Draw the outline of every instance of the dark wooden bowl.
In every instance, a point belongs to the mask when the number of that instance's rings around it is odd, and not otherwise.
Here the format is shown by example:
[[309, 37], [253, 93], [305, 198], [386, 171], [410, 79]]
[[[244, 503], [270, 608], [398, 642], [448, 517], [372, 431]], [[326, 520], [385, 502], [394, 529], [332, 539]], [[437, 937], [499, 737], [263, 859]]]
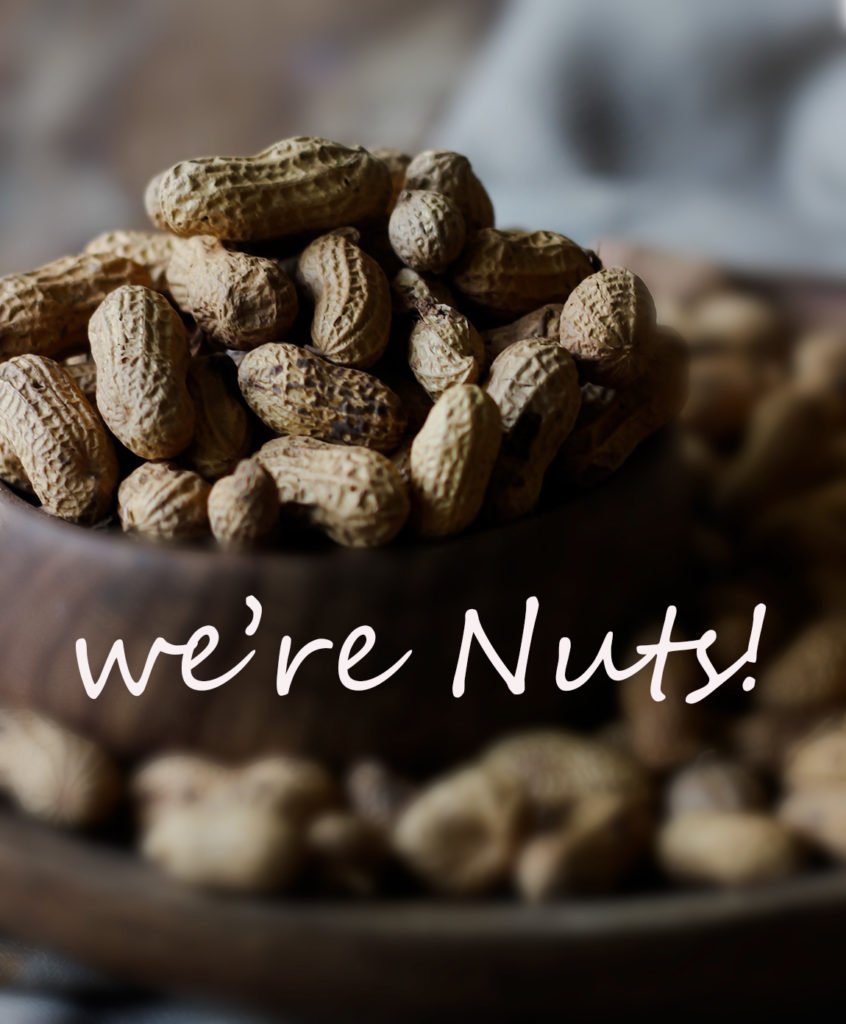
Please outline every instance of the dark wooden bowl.
[[[583, 663], [591, 660], [606, 630], [624, 628], [648, 598], [667, 588], [679, 566], [688, 497], [672, 433], [649, 442], [612, 480], [505, 528], [480, 530], [444, 543], [406, 543], [381, 550], [356, 551], [326, 546], [303, 552], [270, 552], [242, 555], [134, 541], [116, 532], [84, 529], [50, 518], [0, 486], [0, 703], [31, 706], [98, 738], [121, 756], [184, 745], [232, 758], [270, 749], [302, 751], [337, 763], [359, 755], [383, 755], [408, 768], [427, 768], [468, 754], [489, 736], [521, 724], [573, 719], [611, 698], [607, 684], [597, 679], [578, 694], [560, 694], [554, 680], [558, 638], [569, 634]], [[256, 656], [240, 676], [215, 691], [197, 693], [182, 684], [178, 659], [161, 656], [143, 696], [132, 696], [115, 673], [97, 701], [86, 696], [76, 663], [75, 640], [86, 638], [96, 676], [113, 641], [124, 639], [129, 665], [138, 676], [155, 637], [183, 644], [194, 630], [209, 623], [220, 631], [220, 649], [196, 674], [216, 678], [255, 647]], [[363, 677], [379, 674], [410, 648], [413, 657], [395, 677], [369, 692], [350, 692], [338, 681], [336, 653], [319, 652], [305, 661], [286, 697], [276, 695], [276, 667], [280, 638], [291, 635], [295, 649], [321, 636], [333, 640], [338, 648], [349, 631], [364, 623], [376, 629], [377, 647], [356, 672]], [[513, 696], [478, 648], [472, 653], [465, 696], [456, 700], [450, 690], [467, 608], [478, 609], [484, 627], [508, 664], [516, 661], [527, 597], [541, 601], [525, 694]], [[256, 637], [246, 638], [248, 594], [257, 596], [265, 611]]]

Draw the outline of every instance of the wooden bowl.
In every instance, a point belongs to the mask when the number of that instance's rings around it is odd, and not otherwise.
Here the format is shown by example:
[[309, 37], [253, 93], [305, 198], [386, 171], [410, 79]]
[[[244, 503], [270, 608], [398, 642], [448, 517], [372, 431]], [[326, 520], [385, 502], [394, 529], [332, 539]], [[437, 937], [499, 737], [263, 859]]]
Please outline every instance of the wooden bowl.
[[[30, 706], [100, 739], [121, 756], [183, 746], [235, 758], [273, 749], [305, 752], [337, 764], [359, 755], [381, 755], [408, 769], [429, 768], [468, 754], [490, 736], [522, 724], [571, 720], [611, 698], [607, 682], [597, 678], [578, 694], [559, 693], [554, 678], [559, 636], [573, 637], [575, 658], [588, 664], [607, 629], [622, 630], [648, 599], [667, 588], [679, 566], [688, 497], [672, 433], [646, 444], [617, 475], [600, 486], [504, 528], [479, 530], [448, 542], [425, 544], [410, 542], [380, 550], [356, 551], [326, 546], [303, 552], [267, 552], [241, 555], [135, 541], [116, 532], [82, 529], [48, 517], [0, 486], [0, 603], [0, 703]], [[179, 658], [160, 656], [143, 695], [133, 697], [115, 672], [96, 701], [86, 696], [76, 661], [75, 640], [86, 638], [95, 679], [114, 640], [123, 639], [129, 665], [137, 679], [157, 636], [180, 645], [205, 624], [220, 631], [220, 649], [195, 672], [200, 679], [218, 677], [254, 649], [256, 654], [241, 675], [216, 690], [195, 692], [182, 683]], [[527, 597], [540, 599], [525, 694], [514, 697], [477, 647], [471, 655], [465, 696], [452, 697], [452, 681], [467, 609], [477, 609], [486, 632], [508, 665], [516, 663]], [[413, 656], [399, 673], [376, 689], [354, 693], [340, 685], [336, 652], [349, 631], [365, 623], [376, 630], [376, 648], [353, 673], [363, 678], [380, 674], [410, 648]], [[319, 637], [332, 640], [335, 651], [315, 653], [304, 662], [286, 696], [276, 694], [276, 673], [280, 639], [290, 634], [294, 650]], [[262, 621], [254, 638], [244, 635], [251, 618], [244, 599], [253, 594], [263, 605]]]

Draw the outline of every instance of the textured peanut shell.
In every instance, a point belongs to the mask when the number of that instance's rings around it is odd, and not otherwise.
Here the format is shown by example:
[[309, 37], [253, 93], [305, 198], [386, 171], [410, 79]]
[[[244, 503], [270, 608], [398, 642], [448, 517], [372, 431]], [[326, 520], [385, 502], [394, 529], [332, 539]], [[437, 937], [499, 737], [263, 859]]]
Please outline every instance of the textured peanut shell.
[[404, 191], [399, 194], [390, 218], [388, 230], [393, 251], [405, 265], [420, 272], [441, 273], [459, 257], [466, 240], [466, 230], [463, 216], [453, 201], [440, 193], [420, 190]]
[[314, 347], [333, 362], [357, 368], [367, 368], [377, 361], [387, 347], [391, 323], [391, 297], [387, 278], [379, 265], [353, 242], [341, 235], [331, 234], [317, 239], [304, 250], [298, 261], [297, 279], [315, 306], [311, 328], [311, 337]]
[[442, 304], [455, 307], [455, 299], [445, 281], [436, 277], [426, 277], [408, 267], [402, 267], [391, 280], [393, 312], [400, 315], [414, 313], [423, 308], [432, 304]]
[[96, 385], [97, 379], [96, 364], [90, 356], [72, 356], [62, 363], [63, 367], [92, 404], [96, 404]]
[[575, 424], [581, 402], [578, 374], [573, 359], [557, 342], [536, 338], [516, 342], [503, 351], [493, 363], [485, 390], [498, 406], [502, 418], [503, 440], [490, 483], [487, 505], [494, 517], [502, 521], [512, 520], [532, 510], [539, 499], [546, 470]]
[[93, 524], [108, 514], [112, 506], [118, 475], [118, 465], [113, 445], [97, 413], [65, 370], [52, 360], [37, 355], [21, 355], [0, 365], [0, 432], [6, 444], [19, 460], [25, 476], [46, 512], [73, 522]]
[[457, 384], [472, 384], [479, 378], [484, 360], [484, 346], [480, 335], [465, 316], [447, 304], [420, 304], [418, 321], [413, 327], [409, 337], [408, 363], [416, 379], [435, 401], [449, 388]]
[[461, 154], [445, 150], [426, 150], [416, 155], [406, 168], [404, 186], [408, 190], [428, 190], [438, 192], [450, 198], [457, 206], [465, 219], [468, 232], [483, 228], [494, 227], [494, 210], [489, 196], [481, 182], [475, 174], [468, 159]]
[[159, 292], [167, 289], [166, 272], [171, 256], [174, 239], [172, 235], [162, 232], [135, 230], [116, 230], [104, 232], [91, 240], [85, 248], [85, 252], [125, 258], [145, 269], [149, 275], [151, 286]]
[[172, 464], [150, 462], [138, 467], [121, 483], [118, 493], [118, 513], [124, 532], [141, 534], [157, 540], [193, 540], [207, 535], [209, 531], [207, 503], [211, 486], [197, 474], [177, 467]]
[[387, 209], [392, 184], [387, 166], [360, 147], [348, 147], [321, 138], [295, 137], [277, 143], [251, 157], [212, 157], [181, 161], [160, 175], [148, 200], [154, 219], [179, 236], [211, 235], [217, 238], [243, 241], [282, 238], [313, 231], [326, 230], [378, 216]]
[[241, 362], [238, 371], [239, 384], [245, 400], [266, 425], [278, 433], [308, 436], [339, 444], [362, 446], [387, 453], [398, 446], [405, 428], [405, 419], [398, 396], [378, 379], [362, 371], [335, 365], [298, 346], [283, 343], [265, 345], [247, 354]]
[[0, 278], [0, 356], [32, 353], [57, 358], [82, 350], [86, 345], [89, 319], [106, 296], [124, 284], [150, 285], [150, 275], [146, 269], [121, 256], [84, 253], [61, 258], [28, 273], [14, 274]]
[[366, 448], [334, 445], [306, 437], [282, 437], [266, 443], [255, 456], [273, 477], [282, 507], [303, 515], [307, 521], [323, 530], [334, 542], [351, 547], [371, 547], [386, 544], [396, 536], [408, 518], [409, 502], [407, 490], [397, 470], [383, 455]]
[[144, 459], [162, 459], [176, 456], [187, 447], [193, 436], [195, 419], [194, 408], [186, 383], [190, 355], [187, 332], [177, 313], [164, 297], [150, 289], [126, 286], [119, 289], [106, 298], [91, 319], [89, 333], [92, 354], [97, 366], [97, 406], [107, 425], [127, 449]]
[[482, 333], [488, 359], [491, 362], [513, 343], [531, 338], [544, 338], [558, 341], [560, 334], [560, 317], [563, 307], [563, 303], [548, 303], [508, 324], [490, 329]]
[[209, 339], [231, 349], [247, 350], [285, 335], [296, 319], [298, 308], [297, 296], [293, 283], [277, 261], [226, 248], [222, 243], [207, 235], [187, 239], [174, 239], [172, 256], [167, 267], [167, 279], [169, 290], [180, 309], [190, 315]]
[[560, 325], [561, 342], [576, 360], [583, 380], [609, 387], [622, 387], [637, 375], [640, 369], [642, 346], [649, 341], [655, 327], [655, 309], [653, 300], [643, 281], [629, 270], [617, 267], [603, 269], [580, 282], [573, 290], [564, 304]]
[[265, 469], [254, 460], [243, 460], [233, 473], [217, 481], [212, 488], [208, 500], [208, 512], [211, 531], [215, 539], [221, 546], [234, 549], [244, 549], [258, 545], [270, 535], [279, 517], [279, 501], [275, 483]]
[[761, 706], [791, 710], [832, 707], [842, 703], [846, 694], [846, 613], [835, 611], [808, 624], [793, 637], [758, 676], [754, 693], [757, 701]]
[[252, 432], [249, 414], [238, 388], [236, 367], [226, 354], [218, 353], [193, 358], [189, 366], [187, 381], [195, 412], [195, 424], [192, 442], [184, 454], [186, 464], [206, 479], [213, 481], [233, 471], [238, 462], [250, 452]]
[[574, 287], [595, 271], [594, 257], [567, 237], [550, 231], [500, 231], [489, 228], [479, 231], [469, 239], [462, 257], [452, 268], [450, 278], [458, 292], [487, 313], [504, 318], [518, 317], [548, 303], [565, 301]]
[[500, 447], [502, 434], [500, 416], [496, 404], [476, 385], [454, 385], [439, 398], [412, 444], [410, 458], [411, 493], [414, 526], [421, 536], [442, 537], [461, 532], [477, 518]]

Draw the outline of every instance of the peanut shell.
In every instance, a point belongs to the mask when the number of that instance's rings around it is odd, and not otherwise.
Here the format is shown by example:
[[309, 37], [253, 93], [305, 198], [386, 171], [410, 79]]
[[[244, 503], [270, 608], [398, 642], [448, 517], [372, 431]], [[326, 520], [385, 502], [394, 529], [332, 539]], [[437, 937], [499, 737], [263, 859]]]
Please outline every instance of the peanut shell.
[[121, 483], [118, 493], [118, 513], [124, 532], [137, 533], [159, 540], [192, 540], [208, 535], [209, 529], [207, 505], [210, 485], [197, 474], [177, 467], [169, 463], [143, 463]]
[[469, 232], [494, 226], [494, 210], [489, 196], [481, 182], [475, 174], [468, 159], [459, 153], [443, 150], [426, 150], [416, 155], [408, 165], [405, 172], [404, 188], [411, 190], [427, 190], [441, 193], [453, 201], [464, 217]]
[[472, 384], [479, 378], [484, 362], [484, 348], [480, 335], [465, 316], [448, 305], [436, 304], [420, 304], [419, 319], [412, 329], [409, 338], [408, 363], [415, 377], [433, 400], [437, 400], [447, 389], [457, 384]]
[[441, 193], [418, 190], [404, 190], [399, 195], [389, 221], [389, 235], [392, 248], [399, 259], [407, 266], [419, 272], [442, 273], [459, 257], [466, 240], [465, 220], [455, 203]]
[[232, 472], [241, 459], [249, 454], [252, 437], [250, 418], [238, 387], [237, 371], [231, 359], [226, 354], [217, 353], [210, 355], [194, 357], [188, 366], [187, 385], [195, 409], [195, 424], [192, 442], [183, 455], [187, 465], [208, 480], [214, 481]]
[[275, 483], [265, 469], [253, 459], [240, 462], [232, 474], [221, 478], [212, 487], [208, 501], [208, 510], [211, 532], [221, 546], [234, 549], [248, 548], [258, 545], [270, 535], [279, 517], [279, 501]]
[[148, 272], [151, 286], [159, 292], [167, 289], [166, 273], [168, 264], [171, 258], [174, 236], [164, 232], [133, 230], [117, 230], [104, 232], [92, 239], [85, 247], [85, 252], [128, 259]]

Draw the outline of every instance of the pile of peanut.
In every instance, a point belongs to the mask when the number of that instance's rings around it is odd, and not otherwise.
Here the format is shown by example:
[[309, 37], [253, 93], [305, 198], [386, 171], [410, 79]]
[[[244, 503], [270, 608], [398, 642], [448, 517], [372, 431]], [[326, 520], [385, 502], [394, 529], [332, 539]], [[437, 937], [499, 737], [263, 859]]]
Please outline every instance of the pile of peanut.
[[0, 479], [35, 497], [47, 513], [92, 526], [117, 515], [123, 530], [165, 540], [214, 539], [225, 547], [245, 548], [285, 536], [285, 522], [303, 521], [344, 546], [387, 544], [405, 528], [422, 538], [455, 535], [477, 521], [510, 521], [534, 509], [544, 487], [589, 483], [615, 470], [643, 439], [678, 415], [685, 393], [685, 348], [674, 332], [658, 326], [653, 301], [641, 279], [623, 268], [602, 268], [597, 255], [556, 232], [496, 229], [491, 201], [465, 157], [449, 151], [375, 152], [299, 136], [250, 157], [184, 160], [152, 179], [144, 198], [156, 231], [116, 231], [97, 236], [82, 253], [0, 280]]

